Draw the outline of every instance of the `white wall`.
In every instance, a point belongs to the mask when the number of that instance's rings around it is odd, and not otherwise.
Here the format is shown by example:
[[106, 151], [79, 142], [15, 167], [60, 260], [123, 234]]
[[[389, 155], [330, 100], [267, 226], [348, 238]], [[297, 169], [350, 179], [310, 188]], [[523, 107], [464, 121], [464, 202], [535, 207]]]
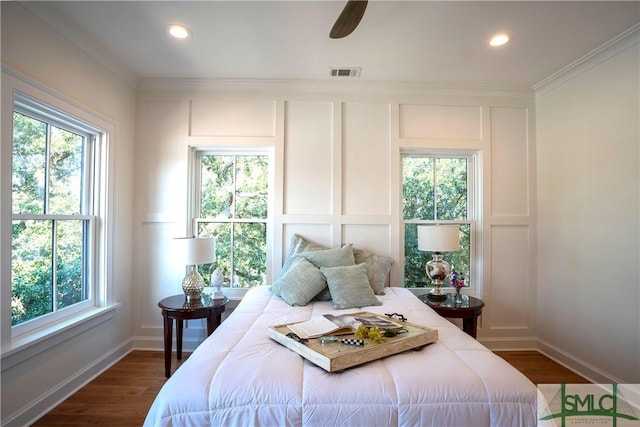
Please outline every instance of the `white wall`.
[[[271, 225], [273, 251], [269, 259], [270, 277], [277, 277], [291, 235], [297, 233], [323, 244], [334, 247], [346, 242], [395, 259], [390, 284], [402, 285], [401, 168], [401, 152], [421, 149], [456, 150], [477, 154], [481, 185], [476, 196], [482, 212], [477, 229], [477, 253], [481, 262], [471, 292], [487, 300], [481, 321], [480, 340], [495, 348], [533, 348], [535, 301], [535, 196], [532, 93], [482, 91], [466, 92], [426, 89], [422, 85], [351, 82], [239, 82], [146, 81], [138, 98], [138, 136], [136, 156], [135, 252], [141, 254], [136, 272], [135, 346], [160, 349], [162, 344], [162, 321], [156, 302], [166, 296], [179, 293], [184, 267], [171, 262], [171, 238], [182, 235], [187, 231], [188, 158], [190, 147], [268, 147], [274, 152], [274, 189]], [[185, 347], [193, 347], [205, 336], [201, 321], [193, 321], [185, 332]]]
[[639, 47], [638, 43], [539, 97], [536, 102], [537, 128], [538, 222], [538, 296], [536, 322], [538, 339], [544, 351], [598, 381], [640, 383], [640, 365], [639, 204], [640, 86]]
[[[55, 341], [47, 351], [39, 352], [39, 345], [23, 350], [11, 349], [11, 367], [6, 361], [7, 350], [11, 348], [9, 324], [2, 322], [2, 343], [3, 359], [1, 380], [2, 398], [1, 407], [2, 425], [25, 425], [91, 378], [131, 348], [132, 234], [132, 194], [135, 103], [135, 91], [65, 39], [53, 31], [15, 2], [2, 2], [2, 66], [21, 74], [41, 87], [110, 119], [115, 125], [116, 131], [111, 140], [115, 147], [115, 165], [117, 172], [113, 178], [115, 219], [113, 226], [114, 240], [112, 259], [116, 297], [119, 304], [114, 316], [102, 323], [92, 324], [88, 330], [78, 333], [71, 329], [64, 337], [64, 342]], [[2, 254], [2, 320], [7, 321], [10, 310], [10, 274], [5, 256], [10, 250], [10, 191], [3, 191], [10, 186], [11, 115], [3, 114], [2, 133]], [[8, 80], [3, 72], [3, 108], [11, 110], [11, 98], [5, 96]]]

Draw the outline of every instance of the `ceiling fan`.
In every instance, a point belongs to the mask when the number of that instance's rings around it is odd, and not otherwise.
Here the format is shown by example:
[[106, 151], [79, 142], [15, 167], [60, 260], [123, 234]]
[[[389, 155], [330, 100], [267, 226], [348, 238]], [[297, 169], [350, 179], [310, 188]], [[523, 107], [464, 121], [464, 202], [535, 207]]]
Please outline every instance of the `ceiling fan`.
[[352, 33], [356, 28], [360, 22], [364, 14], [368, 1], [366, 0], [349, 0], [334, 24], [330, 32], [330, 38], [337, 39], [345, 37]]

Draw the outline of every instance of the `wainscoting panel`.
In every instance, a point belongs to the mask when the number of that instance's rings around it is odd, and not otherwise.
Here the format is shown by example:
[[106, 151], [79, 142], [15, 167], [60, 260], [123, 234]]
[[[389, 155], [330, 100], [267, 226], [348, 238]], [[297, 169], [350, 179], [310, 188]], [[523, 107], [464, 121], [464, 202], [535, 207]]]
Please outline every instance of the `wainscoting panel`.
[[477, 140], [482, 138], [481, 113], [481, 106], [458, 106], [436, 105], [422, 105], [400, 104], [400, 138], [459, 139], [466, 139]]
[[138, 254], [136, 260], [138, 291], [145, 296], [138, 310], [140, 318], [140, 326], [144, 328], [161, 324], [162, 316], [157, 303], [165, 297], [182, 293], [181, 283], [186, 272], [185, 267], [175, 255], [175, 237], [185, 235], [177, 232], [176, 223], [153, 222], [143, 223], [140, 229], [140, 239], [146, 249]]
[[[354, 248], [368, 251], [377, 255], [393, 258], [393, 248], [391, 248], [391, 241], [390, 237], [391, 231], [391, 224], [344, 224], [342, 227], [343, 243], [352, 243]], [[398, 272], [399, 266], [398, 262], [394, 262], [390, 274], [391, 286], [398, 286]]]
[[135, 185], [137, 204], [145, 219], [160, 212], [164, 219], [170, 219], [174, 221], [185, 218], [186, 214], [186, 205], [182, 203], [176, 203], [176, 198], [186, 192], [187, 163], [185, 159], [188, 154], [188, 150], [185, 144], [186, 124], [182, 116], [186, 111], [186, 104], [178, 101], [171, 101], [159, 102], [145, 102], [142, 106], [142, 124], [137, 146], [138, 160], [136, 167], [137, 181]]
[[492, 226], [491, 231], [492, 246], [491, 253], [491, 311], [490, 329], [529, 329], [530, 301], [530, 247], [530, 237], [529, 227], [525, 225], [503, 225], [501, 226]]
[[343, 172], [342, 176], [343, 188], [343, 214], [348, 215], [366, 214], [371, 215], [390, 215], [390, 209], [390, 157], [390, 109], [389, 104], [374, 104], [348, 103], [343, 106]]
[[527, 108], [501, 108], [492, 107], [491, 111], [492, 147], [491, 154], [492, 166], [492, 216], [524, 216], [529, 215], [529, 182], [528, 135]]
[[353, 244], [354, 248], [366, 250], [378, 255], [390, 257], [391, 252], [389, 235], [391, 226], [383, 224], [345, 224], [343, 227], [343, 242], [346, 244]]
[[276, 105], [275, 101], [224, 101], [202, 100], [192, 100], [190, 115], [190, 136], [275, 136], [275, 117]]
[[289, 250], [292, 237], [295, 233], [318, 244], [328, 247], [336, 247], [340, 246], [340, 242], [332, 242], [332, 224], [309, 224], [297, 223], [295, 224], [287, 224], [283, 225], [283, 240], [282, 244], [283, 252], [282, 259], [284, 261]]
[[333, 182], [333, 104], [328, 102], [287, 102], [286, 107], [285, 127], [284, 180], [284, 214], [308, 214], [319, 215], [332, 213]]

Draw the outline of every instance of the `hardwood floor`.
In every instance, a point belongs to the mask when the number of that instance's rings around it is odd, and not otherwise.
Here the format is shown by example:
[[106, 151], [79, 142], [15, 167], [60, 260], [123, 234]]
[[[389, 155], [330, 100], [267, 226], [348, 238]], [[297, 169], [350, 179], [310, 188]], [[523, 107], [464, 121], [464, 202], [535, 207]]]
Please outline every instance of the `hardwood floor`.
[[[153, 400], [165, 381], [163, 352], [133, 351], [116, 364], [35, 423], [36, 427], [53, 426], [77, 427], [82, 426], [141, 426]], [[502, 351], [496, 353], [522, 372], [535, 384], [548, 383], [583, 383], [587, 381], [574, 373], [535, 351]], [[178, 365], [174, 354], [172, 367], [174, 371]]]
[[[164, 374], [164, 353], [155, 351], [133, 351], [34, 424], [34, 426], [62, 426], [69, 427], [97, 425], [102, 426], [141, 426], [148, 411], [155, 397], [166, 380]], [[174, 352], [171, 369], [175, 370], [178, 365]], [[183, 354], [184, 361], [189, 354]]]
[[538, 352], [534, 351], [496, 351], [494, 353], [500, 356], [525, 375], [531, 381], [535, 384], [566, 384], [589, 383], [589, 381]]

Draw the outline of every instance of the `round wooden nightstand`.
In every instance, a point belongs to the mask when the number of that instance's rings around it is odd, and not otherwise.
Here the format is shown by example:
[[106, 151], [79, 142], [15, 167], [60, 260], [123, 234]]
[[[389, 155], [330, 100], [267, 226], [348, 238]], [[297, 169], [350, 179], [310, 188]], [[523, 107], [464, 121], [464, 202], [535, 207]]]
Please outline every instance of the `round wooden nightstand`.
[[464, 295], [464, 301], [461, 303], [454, 303], [454, 294], [447, 294], [447, 299], [442, 301], [432, 301], [428, 299], [427, 294], [424, 294], [417, 297], [422, 301], [443, 317], [454, 318], [463, 318], [463, 330], [474, 338], [476, 338], [477, 330], [477, 319], [481, 314], [485, 303], [479, 298]]
[[226, 304], [229, 302], [228, 298], [218, 299], [211, 298], [211, 296], [203, 294], [199, 300], [193, 301], [187, 301], [185, 294], [181, 294], [165, 298], [157, 304], [162, 310], [162, 314], [164, 318], [164, 337], [165, 377], [169, 378], [171, 374], [171, 352], [173, 333], [173, 319], [175, 319], [177, 324], [176, 331], [176, 339], [177, 359], [181, 361], [182, 353], [183, 320], [207, 318], [207, 334], [209, 335], [221, 324], [221, 317], [226, 308]]

